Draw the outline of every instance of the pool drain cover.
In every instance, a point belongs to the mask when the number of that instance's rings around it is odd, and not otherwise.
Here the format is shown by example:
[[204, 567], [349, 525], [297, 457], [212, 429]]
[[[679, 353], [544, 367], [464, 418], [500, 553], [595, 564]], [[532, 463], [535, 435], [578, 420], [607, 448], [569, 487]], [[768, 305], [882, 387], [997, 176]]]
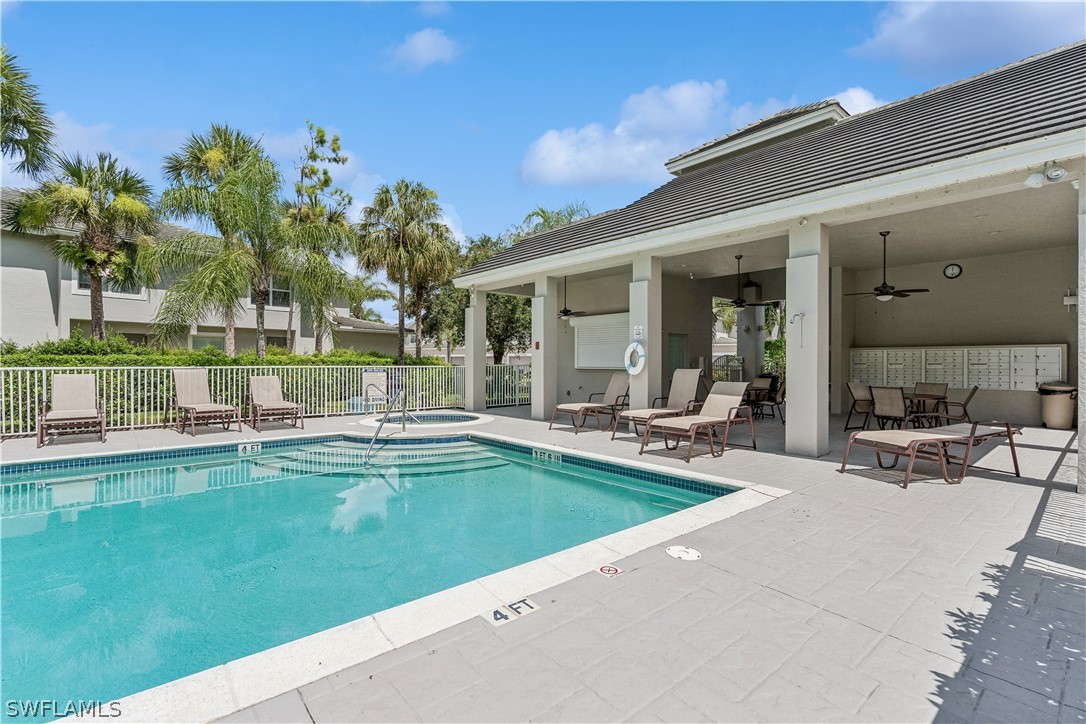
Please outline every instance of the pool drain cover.
[[667, 554], [675, 558], [682, 560], [699, 560], [701, 556], [700, 552], [695, 549], [684, 546], [669, 546], [666, 550]]

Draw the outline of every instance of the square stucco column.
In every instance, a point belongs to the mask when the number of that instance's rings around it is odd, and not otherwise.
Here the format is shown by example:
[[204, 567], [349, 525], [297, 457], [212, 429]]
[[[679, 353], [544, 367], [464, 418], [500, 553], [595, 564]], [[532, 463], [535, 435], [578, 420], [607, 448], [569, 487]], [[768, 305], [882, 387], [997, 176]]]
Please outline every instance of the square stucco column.
[[828, 417], [829, 413], [829, 293], [828, 232], [825, 226], [813, 222], [806, 225], [792, 227], [789, 236], [789, 256], [786, 267], [787, 341], [787, 418], [785, 436], [786, 453], [816, 457], [829, 453]]
[[[650, 408], [652, 399], [660, 395], [664, 365], [665, 347], [662, 330], [662, 275], [660, 258], [654, 257], [638, 257], [633, 261], [632, 278], [629, 289], [630, 341], [641, 341], [646, 353], [646, 364], [641, 373], [630, 377], [629, 403], [632, 410]], [[638, 340], [638, 328], [641, 335]]]
[[557, 332], [558, 314], [558, 279], [551, 277], [542, 277], [535, 282], [535, 295], [532, 300], [532, 316], [531, 383], [532, 387], [531, 408], [532, 419], [541, 420], [548, 419], [558, 398], [558, 336]]
[[481, 291], [471, 291], [469, 298], [469, 305], [465, 311], [465, 361], [466, 371], [465, 408], [470, 411], [484, 411], [486, 407], [486, 293]]
[[1086, 370], [1086, 326], [1083, 322], [1084, 307], [1086, 307], [1086, 179], [1079, 178], [1078, 195], [1078, 297], [1076, 311], [1078, 318], [1078, 356], [1077, 385], [1079, 389], [1078, 402], [1078, 473], [1077, 492], [1086, 494], [1086, 452], [1082, 443], [1082, 434], [1086, 417], [1086, 400], [1081, 393], [1084, 370]]

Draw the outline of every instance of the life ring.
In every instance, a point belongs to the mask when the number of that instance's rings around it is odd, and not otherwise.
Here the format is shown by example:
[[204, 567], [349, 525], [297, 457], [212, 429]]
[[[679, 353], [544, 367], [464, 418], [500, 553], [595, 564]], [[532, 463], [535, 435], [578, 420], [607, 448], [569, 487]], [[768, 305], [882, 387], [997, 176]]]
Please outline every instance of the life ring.
[[[634, 341], [626, 348], [625, 355], [625, 365], [627, 372], [631, 375], [636, 375], [642, 372], [645, 366], [646, 360], [646, 354], [643, 345], [639, 342]], [[630, 360], [635, 357], [635, 361]]]

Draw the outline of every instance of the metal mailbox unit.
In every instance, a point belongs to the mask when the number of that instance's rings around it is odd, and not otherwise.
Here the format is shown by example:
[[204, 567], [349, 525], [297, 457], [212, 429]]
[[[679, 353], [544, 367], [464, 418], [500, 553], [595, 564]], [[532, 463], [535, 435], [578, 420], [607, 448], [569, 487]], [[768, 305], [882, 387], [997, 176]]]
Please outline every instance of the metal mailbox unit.
[[1035, 392], [1040, 384], [1064, 380], [1067, 375], [1067, 344], [1044, 345], [1012, 345], [943, 347], [856, 348], [851, 350], [851, 380], [871, 385], [908, 387], [918, 382], [946, 383], [950, 388], [965, 389], [978, 385], [981, 389], [1030, 391]]

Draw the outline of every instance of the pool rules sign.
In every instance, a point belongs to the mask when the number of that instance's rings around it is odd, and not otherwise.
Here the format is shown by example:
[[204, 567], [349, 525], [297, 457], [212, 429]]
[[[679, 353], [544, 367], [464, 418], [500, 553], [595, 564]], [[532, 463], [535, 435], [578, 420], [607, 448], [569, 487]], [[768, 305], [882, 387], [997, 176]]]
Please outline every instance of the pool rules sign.
[[492, 610], [482, 616], [495, 626], [501, 626], [512, 621], [539, 610], [540, 606], [527, 598], [524, 598]]

